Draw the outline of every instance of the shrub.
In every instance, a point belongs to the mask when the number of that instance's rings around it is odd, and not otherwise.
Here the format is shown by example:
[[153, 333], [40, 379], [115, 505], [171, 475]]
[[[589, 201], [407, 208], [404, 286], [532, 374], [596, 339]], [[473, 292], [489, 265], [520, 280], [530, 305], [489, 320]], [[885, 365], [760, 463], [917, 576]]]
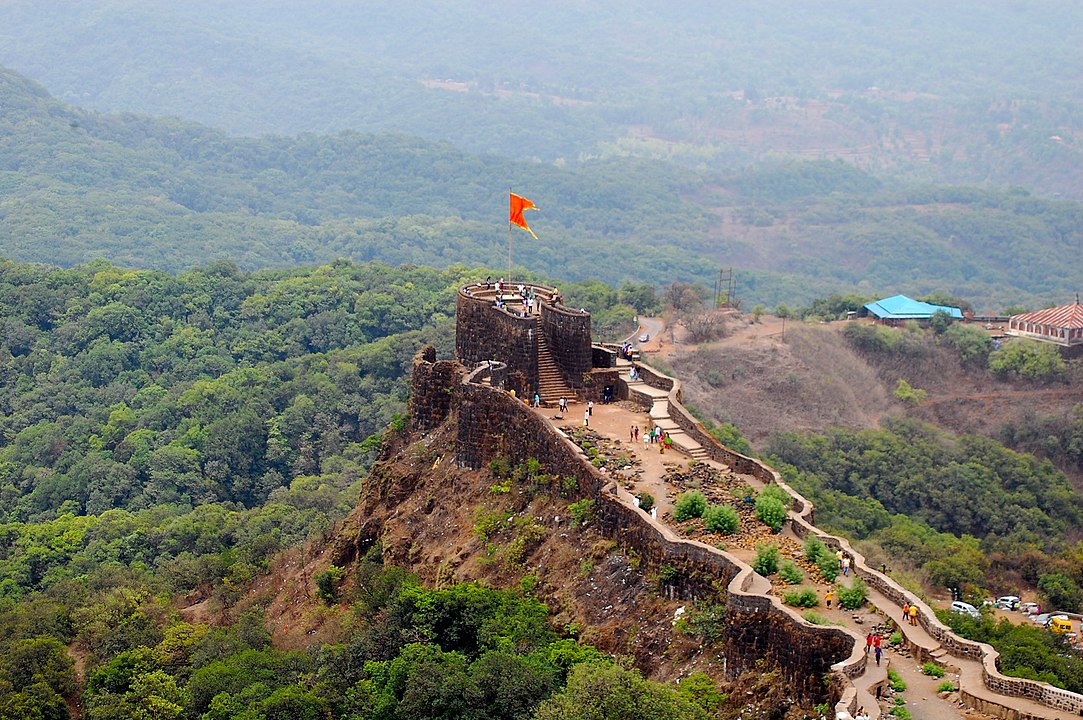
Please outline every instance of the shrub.
[[756, 546], [756, 557], [752, 565], [753, 569], [758, 573], [766, 577], [777, 572], [778, 568], [780, 555], [778, 546], [774, 544], [761, 544]]
[[944, 676], [945, 672], [944, 668], [932, 662], [925, 662], [922, 666], [921, 670], [923, 674], [933, 677], [940, 678]]
[[850, 587], [840, 587], [838, 592], [839, 602], [841, 606], [847, 609], [852, 610], [859, 608], [865, 603], [868, 595], [868, 589], [864, 581], [859, 577], [854, 577], [853, 581]]
[[951, 692], [955, 690], [954, 684], [950, 681], [944, 681], [938, 685], [937, 691], [938, 693]]
[[775, 532], [780, 530], [787, 516], [787, 510], [785, 505], [778, 499], [767, 495], [762, 495], [756, 500], [755, 507], [756, 517]]
[[1006, 344], [1000, 349], [990, 354], [988, 362], [990, 371], [1001, 376], [1014, 374], [1026, 379], [1035, 380], [1049, 380], [1062, 376], [1066, 370], [1066, 365], [1057, 347], [1051, 344], [1022, 339], [1016, 339]]
[[314, 577], [318, 595], [325, 603], [330, 604], [336, 600], [337, 596], [337, 587], [345, 575], [345, 569], [331, 564], [327, 569], [317, 573]]
[[569, 505], [568, 508], [570, 513], [577, 524], [589, 525], [594, 519], [595, 500], [591, 499], [582, 499]]
[[899, 378], [894, 394], [896, 398], [912, 406], [916, 406], [925, 400], [927, 395], [925, 389], [913, 388], [906, 380]]
[[912, 720], [912, 714], [905, 707], [897, 706], [890, 710], [889, 714], [900, 720]]
[[776, 499], [783, 503], [786, 507], [791, 507], [793, 503], [793, 499], [791, 495], [779, 485], [773, 484], [768, 484], [759, 492], [759, 497], [771, 497]]
[[810, 588], [801, 588], [783, 594], [783, 600], [785, 604], [796, 607], [800, 607], [811, 608], [819, 605], [819, 599], [816, 591]]
[[787, 584], [794, 585], [801, 583], [804, 579], [804, 572], [791, 560], [787, 560], [781, 563], [779, 570], [779, 575]]
[[822, 555], [831, 555], [826, 545], [816, 536], [811, 534], [806, 536], [803, 542], [803, 548], [806, 559], [813, 563], [817, 563]]
[[828, 554], [819, 557], [817, 561], [817, 566], [821, 576], [828, 582], [833, 582], [839, 574], [839, 570], [836, 558]]
[[708, 531], [724, 534], [731, 534], [738, 530], [740, 523], [739, 515], [733, 507], [726, 505], [716, 505], [708, 508], [704, 514], [705, 527]]
[[901, 678], [895, 670], [888, 668], [888, 678], [889, 684], [892, 690], [897, 693], [901, 693], [905, 691], [907, 687], [905, 682]]
[[679, 573], [677, 569], [672, 565], [667, 563], [662, 565], [659, 570], [659, 579], [663, 582], [670, 582], [678, 577]]
[[698, 491], [691, 491], [683, 494], [679, 497], [675, 505], [674, 514], [674, 518], [678, 521], [701, 517], [707, 508], [707, 503], [706, 498], [702, 492]]
[[643, 492], [636, 496], [639, 500], [639, 507], [644, 511], [649, 513], [655, 503], [653, 496], [649, 493]]
[[806, 611], [802, 616], [808, 623], [815, 625], [826, 625], [833, 624], [828, 619], [821, 615], [812, 611]]
[[804, 551], [806, 559], [816, 564], [822, 577], [829, 582], [833, 582], [838, 574], [837, 559], [827, 546], [817, 537], [813, 535], [807, 535], [804, 541]]
[[892, 645], [901, 645], [903, 641], [903, 637], [901, 632], [893, 632], [889, 639], [889, 643]]

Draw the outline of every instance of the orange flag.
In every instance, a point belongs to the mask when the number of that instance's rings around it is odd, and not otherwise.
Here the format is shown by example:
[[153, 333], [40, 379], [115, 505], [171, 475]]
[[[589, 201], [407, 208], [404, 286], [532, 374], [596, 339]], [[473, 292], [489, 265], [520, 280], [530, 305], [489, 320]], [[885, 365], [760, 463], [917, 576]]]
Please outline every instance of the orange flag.
[[536, 235], [530, 228], [524, 219], [523, 214], [524, 210], [539, 210], [532, 201], [511, 192], [510, 197], [510, 207], [509, 222], [518, 226], [530, 233], [534, 239], [538, 239]]

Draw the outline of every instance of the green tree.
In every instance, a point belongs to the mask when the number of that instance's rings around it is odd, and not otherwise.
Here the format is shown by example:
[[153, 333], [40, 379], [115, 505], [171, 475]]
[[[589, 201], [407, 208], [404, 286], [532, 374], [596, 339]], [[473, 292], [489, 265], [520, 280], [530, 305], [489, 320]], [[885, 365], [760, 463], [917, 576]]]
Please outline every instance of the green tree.
[[706, 717], [706, 713], [693, 701], [681, 696], [675, 689], [643, 679], [636, 670], [628, 670], [616, 665], [584, 663], [574, 667], [569, 675], [566, 687], [540, 705], [534, 715], [535, 720], [693, 720]]

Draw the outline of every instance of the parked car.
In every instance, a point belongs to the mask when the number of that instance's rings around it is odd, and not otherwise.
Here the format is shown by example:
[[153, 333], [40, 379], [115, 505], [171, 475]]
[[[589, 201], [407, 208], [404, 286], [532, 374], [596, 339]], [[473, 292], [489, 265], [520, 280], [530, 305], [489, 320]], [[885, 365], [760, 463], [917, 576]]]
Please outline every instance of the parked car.
[[650, 337], [649, 333], [644, 333], [640, 335], [638, 339], [640, 343], [645, 343], [649, 341]]
[[950, 611], [954, 613], [963, 614], [976, 618], [980, 617], [980, 613], [978, 609], [971, 604], [961, 601], [955, 601], [951, 603]]
[[1054, 615], [1049, 620], [1048, 626], [1049, 630], [1055, 634], [1062, 635], [1066, 635], [1072, 633], [1072, 623], [1067, 615]]
[[1006, 610], [1017, 610], [1020, 606], [1020, 599], [1018, 596], [1010, 595], [999, 597], [996, 602], [997, 607]]
[[1052, 613], [1041, 613], [1036, 615], [1031, 616], [1031, 621], [1040, 626], [1045, 627], [1048, 623], [1051, 616], [1052, 618]]
[[1029, 615], [1033, 615], [1038, 614], [1039, 607], [1037, 603], [1033, 602], [1023, 602], [1019, 607], [1019, 611], [1024, 614]]

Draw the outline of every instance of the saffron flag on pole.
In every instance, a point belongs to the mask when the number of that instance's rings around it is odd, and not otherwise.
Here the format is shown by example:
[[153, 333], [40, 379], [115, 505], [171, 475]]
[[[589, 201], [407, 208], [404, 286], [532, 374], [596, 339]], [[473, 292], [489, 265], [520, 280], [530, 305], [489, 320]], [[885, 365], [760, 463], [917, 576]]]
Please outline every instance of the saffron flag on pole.
[[523, 216], [524, 210], [539, 210], [532, 201], [510, 192], [510, 205], [509, 222], [518, 226], [530, 233], [534, 239], [538, 239], [536, 235], [528, 225]]

